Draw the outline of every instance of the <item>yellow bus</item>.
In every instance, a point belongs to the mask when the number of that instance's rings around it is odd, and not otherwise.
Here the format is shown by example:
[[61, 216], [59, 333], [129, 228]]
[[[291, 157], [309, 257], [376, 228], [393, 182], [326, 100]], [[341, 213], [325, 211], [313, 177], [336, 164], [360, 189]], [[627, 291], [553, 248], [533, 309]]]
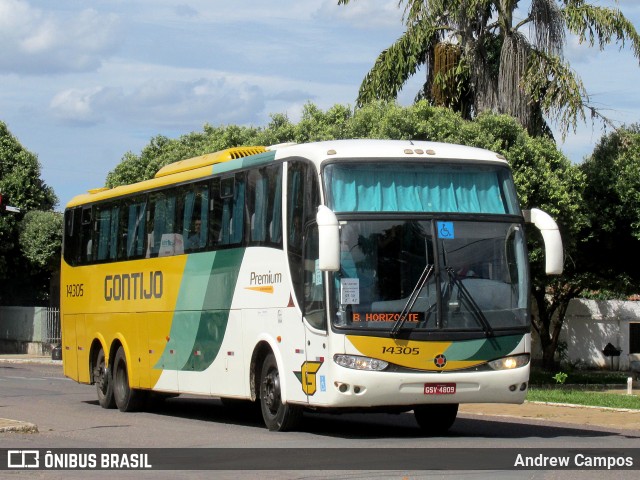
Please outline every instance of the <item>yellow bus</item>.
[[259, 402], [266, 427], [276, 431], [297, 428], [304, 411], [413, 411], [419, 426], [432, 435], [447, 431], [455, 420], [459, 404], [480, 402], [523, 403], [528, 387], [531, 351], [528, 261], [524, 233], [525, 218], [543, 230], [548, 274], [562, 272], [562, 245], [555, 222], [541, 210], [520, 211], [508, 163], [497, 153], [463, 146], [420, 141], [344, 140], [308, 144], [234, 148], [174, 163], [159, 170], [153, 179], [111, 189], [99, 189], [76, 197], [66, 206], [61, 295], [63, 362], [65, 375], [81, 383], [95, 384], [100, 405], [126, 412], [144, 408], [148, 393], [191, 394]]

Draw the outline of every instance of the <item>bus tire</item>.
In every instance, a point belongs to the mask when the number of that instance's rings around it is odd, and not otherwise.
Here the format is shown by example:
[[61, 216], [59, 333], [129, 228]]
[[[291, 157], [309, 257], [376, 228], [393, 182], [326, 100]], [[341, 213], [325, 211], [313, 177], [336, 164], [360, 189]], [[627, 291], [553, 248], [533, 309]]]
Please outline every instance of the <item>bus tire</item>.
[[113, 380], [113, 390], [115, 402], [119, 410], [123, 412], [132, 412], [140, 409], [144, 401], [144, 396], [145, 392], [137, 389], [132, 389], [129, 384], [126, 356], [123, 347], [119, 346], [114, 361], [112, 374]]
[[302, 407], [295, 405], [283, 403], [281, 399], [281, 389], [280, 378], [276, 360], [273, 354], [269, 353], [265, 359], [262, 365], [260, 380], [260, 402], [263, 420], [265, 424], [270, 431], [286, 431], [294, 429], [298, 426], [302, 418]]
[[458, 410], [458, 404], [430, 404], [414, 406], [414, 416], [419, 426], [425, 434], [432, 435], [443, 435], [448, 431], [455, 421]]
[[96, 386], [98, 400], [101, 407], [107, 409], [112, 409], [116, 407], [113, 390], [113, 382], [111, 372], [107, 367], [105, 360], [105, 354], [103, 348], [100, 348], [97, 354], [94, 366], [93, 375], [93, 380]]

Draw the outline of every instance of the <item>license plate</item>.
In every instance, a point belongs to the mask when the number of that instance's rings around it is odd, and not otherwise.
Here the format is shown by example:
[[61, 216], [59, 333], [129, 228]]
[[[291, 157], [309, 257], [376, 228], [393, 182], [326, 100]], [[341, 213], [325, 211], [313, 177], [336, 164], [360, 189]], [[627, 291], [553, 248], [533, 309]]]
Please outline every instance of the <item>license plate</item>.
[[426, 383], [424, 386], [424, 395], [441, 395], [456, 394], [456, 383]]

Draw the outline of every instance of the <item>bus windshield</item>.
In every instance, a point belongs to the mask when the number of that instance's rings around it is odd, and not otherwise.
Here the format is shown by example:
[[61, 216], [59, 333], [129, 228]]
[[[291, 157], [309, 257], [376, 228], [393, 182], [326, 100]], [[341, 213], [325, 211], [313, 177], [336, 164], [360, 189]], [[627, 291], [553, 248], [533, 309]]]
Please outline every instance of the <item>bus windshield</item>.
[[521, 224], [507, 221], [436, 220], [359, 220], [341, 221], [341, 270], [332, 274], [333, 321], [335, 327], [363, 330], [403, 330], [410, 329], [478, 331], [490, 336], [496, 329], [528, 328], [527, 304], [528, 280], [524, 234]]
[[324, 170], [329, 197], [329, 207], [335, 212], [435, 212], [493, 214], [520, 214], [511, 174], [506, 165], [495, 164], [449, 163], [411, 163], [386, 161], [378, 163], [353, 162], [327, 165]]

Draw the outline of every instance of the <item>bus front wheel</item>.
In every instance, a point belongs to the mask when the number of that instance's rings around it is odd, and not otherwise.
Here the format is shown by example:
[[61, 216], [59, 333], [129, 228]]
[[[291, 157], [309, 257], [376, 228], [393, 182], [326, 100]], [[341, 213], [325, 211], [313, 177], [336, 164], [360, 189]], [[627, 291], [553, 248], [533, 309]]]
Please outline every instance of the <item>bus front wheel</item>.
[[295, 429], [300, 422], [302, 417], [302, 409], [300, 406], [283, 403], [281, 397], [281, 386], [279, 373], [276, 360], [273, 354], [270, 353], [266, 358], [262, 366], [260, 381], [260, 402], [263, 419], [267, 427], [271, 431], [285, 431]]
[[129, 382], [126, 357], [123, 347], [119, 346], [114, 361], [112, 374], [113, 378], [113, 390], [115, 403], [120, 411], [125, 412], [137, 411], [141, 406], [144, 400], [144, 392], [130, 387]]
[[94, 368], [93, 377], [94, 382], [96, 385], [98, 400], [101, 407], [107, 409], [112, 409], [116, 407], [113, 391], [113, 382], [111, 372], [107, 367], [105, 360], [105, 354], [103, 348], [100, 348], [97, 354]]
[[458, 410], [458, 404], [428, 404], [414, 407], [414, 415], [417, 422], [423, 432], [429, 435], [441, 435], [446, 433], [453, 424], [456, 418]]

